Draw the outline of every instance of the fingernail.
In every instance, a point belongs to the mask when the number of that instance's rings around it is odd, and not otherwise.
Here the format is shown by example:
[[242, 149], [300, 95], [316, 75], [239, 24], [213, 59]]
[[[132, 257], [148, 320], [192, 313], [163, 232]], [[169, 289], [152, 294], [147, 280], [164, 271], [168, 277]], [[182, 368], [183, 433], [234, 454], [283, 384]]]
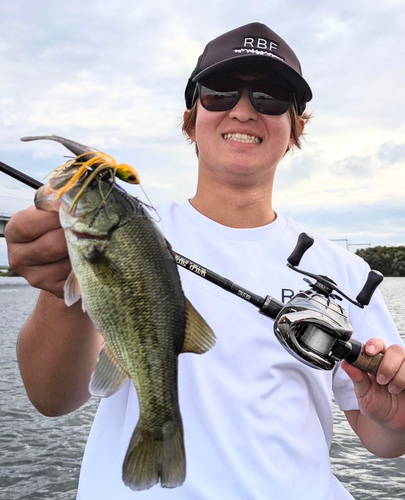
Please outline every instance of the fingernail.
[[367, 353], [371, 355], [375, 353], [376, 351], [376, 349], [374, 345], [370, 345], [366, 347], [366, 349]]
[[392, 394], [398, 394], [400, 392], [399, 389], [395, 386], [391, 384], [388, 387], [388, 391]]
[[386, 377], [384, 375], [380, 374], [377, 377], [377, 382], [381, 385], [385, 385], [387, 381]]

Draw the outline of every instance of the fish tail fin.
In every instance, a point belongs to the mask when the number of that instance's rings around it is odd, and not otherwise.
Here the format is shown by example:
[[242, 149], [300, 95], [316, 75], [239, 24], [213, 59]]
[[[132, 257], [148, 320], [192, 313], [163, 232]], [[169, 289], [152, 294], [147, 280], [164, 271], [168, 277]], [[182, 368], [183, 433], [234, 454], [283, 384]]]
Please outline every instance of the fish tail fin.
[[162, 487], [171, 488], [181, 486], [185, 479], [186, 467], [182, 423], [180, 419], [175, 422], [166, 422], [158, 431], [150, 431], [139, 421], [132, 436], [123, 466], [123, 480], [125, 485], [136, 491], [148, 489], [160, 481]]

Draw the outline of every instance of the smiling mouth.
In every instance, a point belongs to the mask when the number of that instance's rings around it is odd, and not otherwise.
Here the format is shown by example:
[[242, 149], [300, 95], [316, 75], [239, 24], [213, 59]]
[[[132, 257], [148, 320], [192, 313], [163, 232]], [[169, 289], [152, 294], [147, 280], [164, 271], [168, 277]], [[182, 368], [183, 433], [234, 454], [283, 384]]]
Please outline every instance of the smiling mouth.
[[250, 143], [252, 144], [257, 143], [261, 143], [262, 141], [263, 140], [255, 136], [247, 134], [235, 133], [231, 133], [229, 134], [224, 134], [223, 137], [226, 140], [230, 140], [243, 143]]

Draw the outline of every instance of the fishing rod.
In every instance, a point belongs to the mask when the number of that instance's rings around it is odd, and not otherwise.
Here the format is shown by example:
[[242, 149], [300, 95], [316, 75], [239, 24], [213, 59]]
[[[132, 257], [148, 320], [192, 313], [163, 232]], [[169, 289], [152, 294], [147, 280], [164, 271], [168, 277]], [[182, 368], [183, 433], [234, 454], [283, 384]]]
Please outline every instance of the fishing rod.
[[6, 164], [0, 161], [0, 171], [10, 176], [27, 185], [32, 188], [37, 189], [41, 187], [42, 183], [18, 170], [17, 170]]
[[[362, 343], [352, 338], [353, 328], [344, 309], [336, 302], [343, 298], [360, 308], [368, 305], [374, 292], [383, 279], [383, 275], [377, 271], [370, 271], [365, 284], [355, 300], [351, 298], [340, 289], [335, 282], [326, 276], [314, 274], [297, 268], [304, 254], [315, 242], [309, 234], [301, 233], [295, 248], [287, 260], [287, 266], [294, 271], [306, 276], [303, 280], [309, 284], [309, 290], [297, 294], [285, 304], [270, 296], [262, 297], [240, 286], [224, 277], [173, 251], [177, 265], [191, 272], [250, 303], [259, 309], [260, 313], [274, 320], [273, 330], [277, 338], [287, 351], [303, 363], [316, 369], [332, 370], [336, 363], [345, 360], [363, 371], [376, 375], [383, 356], [382, 352], [373, 357], [366, 354]], [[0, 170], [34, 189], [39, 189], [43, 184], [0, 161]], [[309, 281], [311, 277], [315, 282]]]

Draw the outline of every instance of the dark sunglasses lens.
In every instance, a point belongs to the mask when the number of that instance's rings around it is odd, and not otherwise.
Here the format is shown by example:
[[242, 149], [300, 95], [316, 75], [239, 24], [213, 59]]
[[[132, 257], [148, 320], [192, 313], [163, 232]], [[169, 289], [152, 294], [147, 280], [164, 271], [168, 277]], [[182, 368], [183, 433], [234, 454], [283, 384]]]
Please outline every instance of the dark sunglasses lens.
[[288, 88], [281, 84], [267, 80], [250, 82], [226, 78], [219, 78], [211, 80], [199, 85], [199, 90], [201, 102], [204, 107], [211, 111], [226, 111], [232, 109], [238, 101], [243, 87], [248, 87], [250, 94], [252, 103], [256, 110], [263, 114], [276, 115], [281, 115], [287, 111], [291, 102], [292, 93]]
[[288, 88], [280, 84], [273, 82], [257, 82], [250, 87], [250, 90], [253, 103], [256, 110], [264, 114], [275, 115], [280, 115], [284, 113], [288, 110], [291, 100], [291, 93]]
[[236, 103], [238, 99], [238, 85], [230, 80], [222, 79], [208, 81], [204, 84], [201, 84], [200, 89], [200, 97], [202, 105], [207, 109], [213, 111], [226, 111], [232, 108]]

